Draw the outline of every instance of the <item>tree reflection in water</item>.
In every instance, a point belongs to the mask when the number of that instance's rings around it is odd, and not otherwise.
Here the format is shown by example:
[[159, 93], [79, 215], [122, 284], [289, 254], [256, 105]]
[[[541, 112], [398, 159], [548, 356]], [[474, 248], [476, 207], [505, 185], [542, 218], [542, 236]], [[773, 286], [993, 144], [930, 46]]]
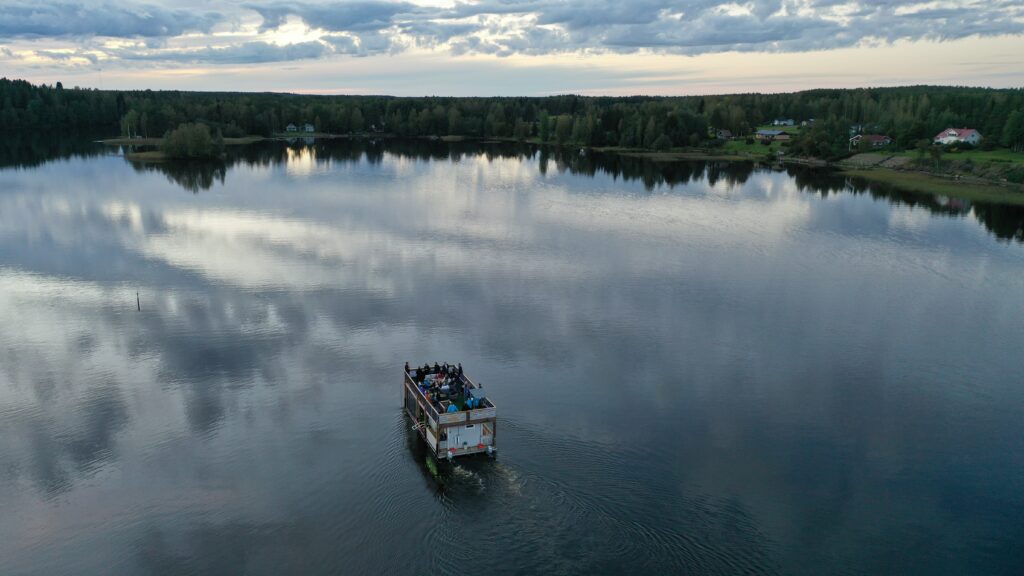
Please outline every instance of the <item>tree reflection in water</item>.
[[[722, 183], [730, 190], [744, 184], [755, 171], [785, 172], [794, 179], [800, 191], [825, 197], [840, 194], [866, 195], [898, 205], [927, 209], [930, 213], [956, 217], [973, 216], [999, 240], [1024, 242], [1024, 206], [973, 201], [908, 192], [887, 184], [873, 183], [857, 178], [848, 178], [827, 170], [798, 166], [776, 167], [749, 162], [703, 161], [656, 161], [642, 157], [571, 148], [540, 147], [518, 143], [443, 142], [426, 140], [338, 139], [271, 141], [230, 148], [222, 161], [131, 162], [135, 170], [161, 172], [173, 183], [192, 193], [209, 190], [217, 183], [224, 184], [229, 169], [239, 164], [267, 167], [284, 165], [298, 153], [318, 165], [359, 163], [380, 164], [387, 155], [407, 160], [460, 162], [463, 158], [481, 155], [489, 160], [517, 158], [536, 162], [540, 173], [547, 176], [551, 171], [592, 176], [601, 174], [625, 181], [640, 181], [649, 192], [666, 187], [670, 189], [696, 181], [705, 181], [710, 188]], [[97, 144], [89, 137], [77, 134], [58, 136], [32, 134], [5, 136], [0, 147], [0, 167], [32, 167], [54, 159], [97, 156], [114, 153], [113, 149]]]
[[210, 160], [192, 160], [188, 161], [174, 160], [162, 162], [131, 162], [134, 169], [139, 172], [155, 171], [163, 173], [169, 181], [193, 193], [209, 190], [215, 182], [223, 185], [226, 179], [227, 165], [224, 161]]

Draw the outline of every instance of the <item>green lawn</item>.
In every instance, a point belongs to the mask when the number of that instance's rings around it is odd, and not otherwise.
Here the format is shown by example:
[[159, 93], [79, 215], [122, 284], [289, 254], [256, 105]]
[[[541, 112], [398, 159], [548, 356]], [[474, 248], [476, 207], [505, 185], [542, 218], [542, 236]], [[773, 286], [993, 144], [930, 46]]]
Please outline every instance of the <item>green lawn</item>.
[[756, 141], [752, 144], [747, 144], [745, 139], [735, 139], [726, 142], [721, 150], [728, 153], [753, 155], [758, 156], [763, 156], [769, 152], [773, 152], [781, 148], [781, 142], [772, 142], [770, 145], [766, 146]]
[[[1024, 153], [1014, 152], [1008, 149], [1001, 148], [993, 150], [973, 150], [953, 152], [944, 152], [942, 156], [943, 160], [966, 160], [970, 159], [973, 162], [991, 162], [1024, 164]], [[908, 151], [896, 152], [894, 155], [916, 158], [920, 156], [916, 150], [906, 150]]]
[[881, 168], [875, 169], [845, 169], [840, 172], [847, 175], [859, 177], [869, 180], [893, 185], [907, 191], [956, 197], [979, 201], [1007, 204], [1024, 205], [1024, 195], [1019, 186], [1002, 186], [980, 182], [958, 181], [918, 172], [905, 172]]

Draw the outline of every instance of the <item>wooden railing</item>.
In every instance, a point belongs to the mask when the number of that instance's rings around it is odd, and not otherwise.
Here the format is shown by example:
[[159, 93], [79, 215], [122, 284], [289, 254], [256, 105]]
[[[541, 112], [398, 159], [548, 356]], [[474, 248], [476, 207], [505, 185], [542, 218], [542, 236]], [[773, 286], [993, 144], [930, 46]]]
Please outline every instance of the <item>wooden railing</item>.
[[434, 428], [436, 428], [436, 424], [439, 420], [439, 414], [435, 408], [427, 399], [419, 387], [410, 376], [406, 372], [405, 377], [406, 385], [410, 387], [413, 392], [418, 398], [422, 400], [422, 405], [426, 408], [428, 416], [435, 424]]
[[[405, 377], [406, 385], [410, 387], [418, 398], [422, 400], [422, 405], [426, 407], [427, 413], [432, 422], [434, 428], [436, 429], [438, 424], [455, 424], [469, 420], [496, 418], [496, 406], [488, 399], [484, 399], [484, 406], [468, 411], [463, 411], [447, 413], [439, 413], [435, 407], [430, 403], [410, 375], [406, 372]], [[463, 374], [464, 379], [475, 389], [481, 389]]]
[[492, 418], [496, 418], [496, 409], [493, 405], [489, 407], [487, 407], [476, 409], [474, 409], [469, 412], [469, 420], [475, 420]]
[[458, 411], [460, 412], [455, 412], [440, 414], [439, 419], [440, 424], [454, 424], [464, 422], [468, 413], [463, 411]]

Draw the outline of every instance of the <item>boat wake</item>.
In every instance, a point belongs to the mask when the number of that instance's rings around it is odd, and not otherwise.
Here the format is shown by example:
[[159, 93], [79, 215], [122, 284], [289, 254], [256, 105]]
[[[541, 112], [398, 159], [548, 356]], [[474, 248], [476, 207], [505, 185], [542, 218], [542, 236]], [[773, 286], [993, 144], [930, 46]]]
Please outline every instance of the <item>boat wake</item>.
[[475, 489], [477, 494], [482, 494], [486, 488], [486, 484], [483, 476], [479, 473], [469, 469], [459, 464], [452, 464], [452, 476], [453, 480], [461, 485], [467, 486]]

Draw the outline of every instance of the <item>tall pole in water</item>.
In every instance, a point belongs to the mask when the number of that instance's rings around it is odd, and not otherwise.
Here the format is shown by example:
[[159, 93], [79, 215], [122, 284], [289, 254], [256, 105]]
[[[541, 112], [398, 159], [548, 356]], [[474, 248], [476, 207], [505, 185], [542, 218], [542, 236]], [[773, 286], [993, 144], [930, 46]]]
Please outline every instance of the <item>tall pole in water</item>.
[[141, 311], [141, 306], [138, 290], [137, 292], [137, 307], [138, 311]]

